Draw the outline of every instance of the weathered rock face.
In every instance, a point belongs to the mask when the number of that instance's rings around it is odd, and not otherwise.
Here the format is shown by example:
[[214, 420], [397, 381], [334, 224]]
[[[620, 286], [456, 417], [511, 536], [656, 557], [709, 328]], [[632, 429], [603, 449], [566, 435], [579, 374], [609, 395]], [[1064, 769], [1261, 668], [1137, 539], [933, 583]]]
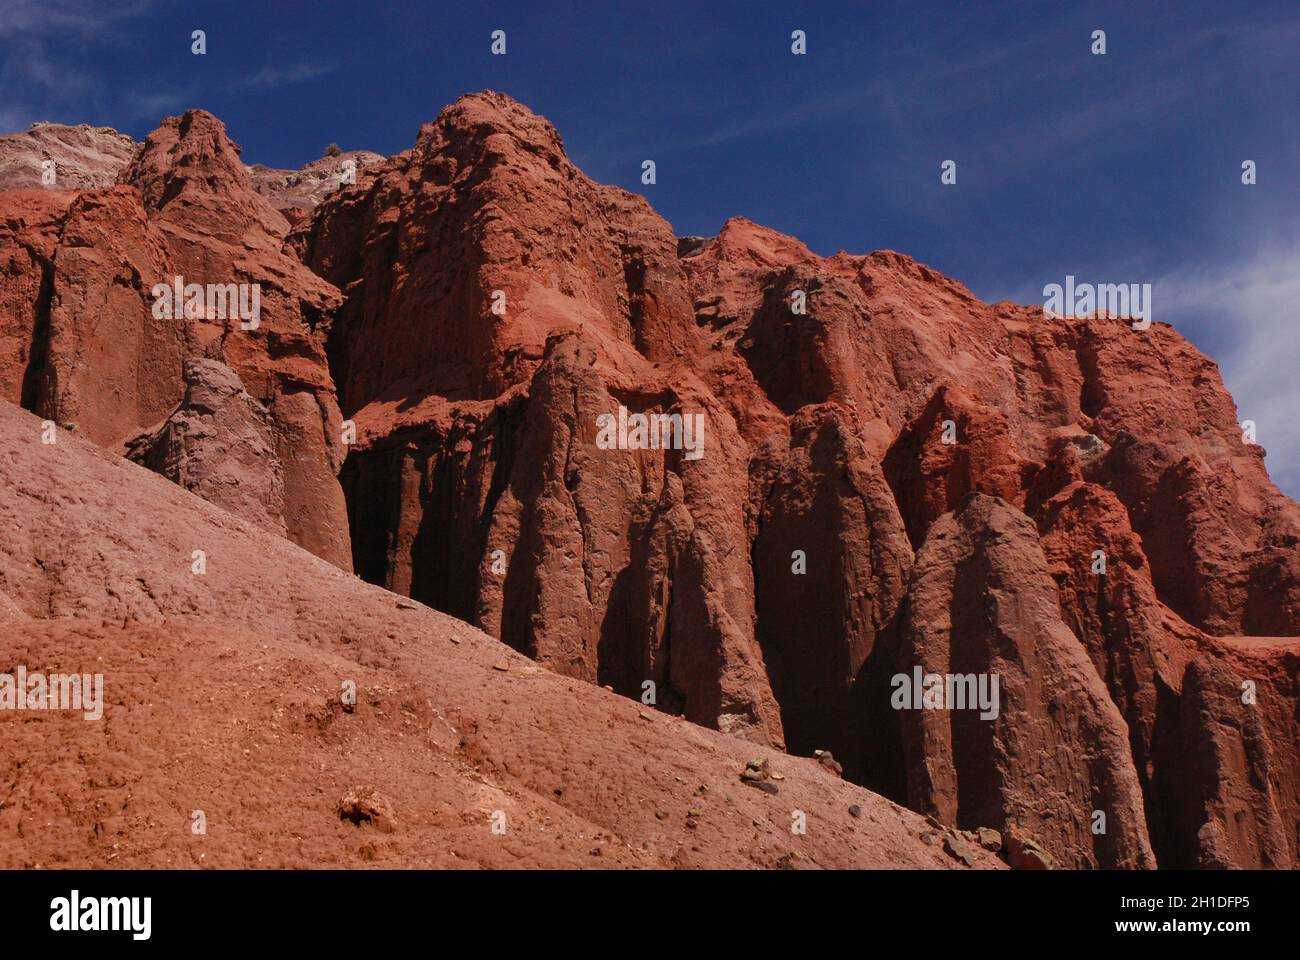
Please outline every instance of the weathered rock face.
[[1232, 402], [1213, 363], [1196, 351], [1171, 328], [1157, 324], [1139, 336], [1127, 336], [1113, 325], [1095, 324], [1083, 328], [1077, 353], [1087, 377], [1085, 404], [1094, 416], [1094, 431], [1111, 446], [1098, 477], [1118, 495], [1130, 513], [1134, 530], [1142, 537], [1159, 598], [1187, 621], [1213, 634], [1297, 635], [1300, 629], [1300, 508], [1269, 482], [1260, 445], [1245, 442]]
[[[1078, 422], [1080, 373], [1069, 352], [1074, 332], [1067, 321], [1047, 322], [1040, 311], [1008, 304], [984, 305], [961, 285], [900, 254], [881, 250], [866, 256], [817, 257], [796, 241], [739, 218], [727, 222], [719, 236], [689, 251], [682, 261], [701, 322], [717, 352], [735, 353], [769, 400], [788, 413], [805, 403], [832, 400], [855, 410], [869, 454], [881, 458], [906, 425], [919, 416], [940, 387], [950, 385], [1002, 414], [1018, 455], [1033, 460], [1045, 459], [1052, 430]], [[737, 389], [736, 365], [719, 358], [713, 365], [720, 390]], [[796, 313], [797, 293], [803, 293], [803, 313]]]
[[382, 155], [368, 151], [344, 151], [312, 161], [298, 170], [273, 169], [255, 163], [248, 168], [255, 191], [266, 198], [294, 224], [301, 222], [328, 196], [344, 185], [355, 182], [357, 172], [363, 167], [378, 163], [385, 159]]
[[[1164, 323], [1139, 332], [1121, 320], [1048, 317], [1040, 309], [978, 302], [964, 287], [899, 254], [884, 250], [865, 256], [816, 257], [796, 242], [743, 220], [732, 220], [714, 240], [690, 245], [683, 260], [703, 329], [713, 332], [715, 353], [739, 353], [770, 400], [787, 411], [803, 403], [834, 399], [856, 409], [869, 451], [882, 456], [912, 421], [921, 416], [940, 388], [956, 387], [971, 400], [1001, 413], [1011, 452], [1029, 472], [1071, 438], [1087, 439], [1088, 473], [1119, 495], [1145, 544], [1159, 598], [1194, 625], [1214, 634], [1294, 635], [1300, 632], [1295, 613], [1300, 582], [1300, 509], [1267, 480], [1261, 446], [1246, 443], [1216, 366]], [[993, 452], [978, 436], [967, 454], [921, 451], [938, 462], [912, 469], [935, 469], [948, 480], [951, 468]], [[989, 491], [1006, 496], [1007, 465], [981, 464], [975, 472]], [[714, 386], [726, 394], [734, 365], [716, 360]], [[806, 315], [792, 312], [796, 290], [806, 296]], [[769, 429], [760, 404], [754, 404], [758, 429]]]
[[[956, 510], [931, 526], [917, 559], [902, 635], [899, 688], [910, 805], [964, 828], [1011, 822], [1026, 830], [1063, 865], [1073, 867], [1154, 867], [1140, 789], [1128, 742], [1128, 730], [1084, 648], [1061, 619], [1059, 599], [1031, 520], [1004, 501], [973, 493]], [[948, 677], [977, 678], [984, 690], [949, 688]], [[936, 691], [916, 689], [915, 673], [942, 678]], [[1098, 814], [1104, 817], [1104, 833], [1092, 830]]]
[[531, 379], [550, 333], [581, 328], [606, 363], [620, 368], [678, 359], [698, 347], [670, 229], [640, 197], [592, 183], [565, 158], [560, 139], [551, 124], [500, 94], [464, 97], [421, 130], [414, 149], [358, 173], [358, 185], [333, 196], [295, 239], [309, 265], [348, 294], [329, 339], [331, 366], [346, 410], [356, 412], [377, 400], [432, 396], [487, 400]]
[[756, 452], [751, 465], [751, 513], [757, 523], [752, 551], [758, 608], [758, 635], [781, 710], [788, 749], [804, 755], [825, 747], [844, 763], [846, 774], [900, 797], [903, 792], [897, 745], [897, 717], [879, 694], [894, 671], [896, 622], [908, 585], [913, 555], [899, 513], [878, 462], [867, 456], [847, 411], [835, 404], [805, 407], [792, 418], [789, 442], [779, 433]]
[[[246, 171], [219, 121], [199, 110], [167, 121], [142, 144], [121, 173], [122, 185], [74, 193], [0, 192], [0, 213], [6, 224], [0, 246], [7, 268], [0, 294], [0, 394], [111, 449], [123, 450], [125, 442], [156, 426], [182, 402], [186, 358], [210, 357], [227, 363], [252, 397], [269, 411], [283, 488], [283, 503], [254, 503], [261, 492], [248, 489], [223, 503], [244, 502], [256, 522], [279, 516], [290, 539], [350, 570], [345, 504], [336, 477], [343, 455], [342, 426], [323, 350], [314, 331], [339, 301], [338, 292], [281, 249], [288, 223], [252, 190]], [[202, 464], [189, 469], [176, 459], [198, 449], [182, 443], [158, 460], [175, 477], [205, 473]], [[195, 310], [178, 300], [163, 305], [159, 291], [168, 295], [179, 277], [182, 289], [199, 284]], [[215, 492], [224, 486], [200, 484], [193, 489]]]
[[1079, 479], [1066, 485], [1037, 511], [1042, 548], [1059, 591], [1062, 619], [1083, 645], [1098, 675], [1106, 679], [1111, 697], [1128, 725], [1133, 761], [1142, 785], [1153, 846], [1161, 861], [1177, 855], [1178, 843], [1186, 838], [1170, 827], [1169, 803], [1177, 801], [1170, 776], [1181, 761], [1170, 739], [1160, 691], [1176, 690], [1195, 644], [1196, 631], [1168, 612], [1156, 598], [1141, 541], [1131, 530], [1126, 511], [1111, 491]]
[[247, 394], [235, 373], [219, 361], [193, 358], [185, 363], [184, 375], [186, 390], [183, 400], [159, 430], [128, 442], [128, 457], [207, 500], [278, 535], [285, 536], [283, 468], [275, 452], [275, 426], [267, 409]]
[[[922, 547], [934, 526], [972, 490], [995, 495], [1037, 518], [1069, 631], [1084, 645], [1131, 730], [1130, 747], [1141, 787], [1151, 841], [1162, 862], [1188, 866], [1214, 860], [1196, 835], [1235, 837], [1222, 802], [1181, 778], [1192, 766], [1178, 728], [1183, 673], [1194, 655], [1220, 659], [1236, 634], [1294, 635], [1296, 507], [1267, 480], [1260, 447], [1246, 444], [1215, 366], [1162, 323], [1140, 332], [1119, 321], [1062, 319], [1008, 304], [982, 305], [953, 282], [896, 253], [817, 258], [796, 242], [742, 220], [732, 220], [716, 239], [685, 242], [682, 253], [701, 328], [712, 336], [711, 385], [753, 414], [741, 423], [748, 437], [778, 432], [770, 406], [788, 412], [830, 400], [856, 411], [860, 440], [882, 463], [912, 544]], [[1262, 738], [1275, 745], [1274, 778], [1289, 784], [1294, 747], [1295, 672], [1281, 665], [1298, 644], [1279, 641], [1278, 661], [1258, 661], [1243, 677], [1289, 676], [1274, 692], [1276, 709], [1256, 708]], [[1062, 835], [1042, 841], [1059, 862], [1107, 862], [1081, 838]], [[1285, 789], [1260, 787], [1251, 802], [1278, 805], [1293, 824], [1300, 811]], [[1100, 578], [1089, 570], [1097, 548], [1109, 557], [1109, 575]], [[815, 615], [798, 600], [784, 615], [794, 622]], [[867, 782], [901, 797], [883, 769]], [[1270, 860], [1296, 862], [1295, 836]], [[1265, 858], [1242, 849], [1237, 863], [1263, 863]], [[993, 817], [1000, 793], [982, 815]], [[801, 291], [807, 312], [793, 309]], [[915, 584], [903, 602], [911, 610]]]
[[[1246, 670], [1213, 656], [1193, 659], [1184, 677], [1179, 719], [1184, 765], [1181, 770], [1188, 815], [1184, 825], [1196, 828], [1195, 856], [1189, 867], [1281, 868], [1295, 865], [1297, 823], [1294, 816], [1297, 789], [1295, 747], [1298, 730], [1293, 710], [1286, 710], [1295, 697], [1296, 655], [1292, 652], [1285, 662], [1276, 664], [1261, 678], [1260, 664], [1251, 664]], [[1255, 677], [1257, 701], [1243, 702], [1243, 678]]]
[[1265, 867], [1294, 864], [1298, 839], [1294, 830], [1278, 827], [1294, 820], [1299, 758], [1292, 746], [1300, 741], [1295, 712], [1298, 642], [1267, 638], [1212, 639], [1183, 621], [1158, 601], [1141, 540], [1130, 529], [1127, 511], [1112, 492], [1095, 484], [1076, 479], [1036, 511], [1043, 547], [1058, 585], [1064, 619], [1086, 647], [1129, 726], [1133, 759], [1142, 783], [1152, 844], [1161, 864], [1172, 867], [1218, 866]]
[[613, 686], [617, 691], [640, 697], [647, 680], [655, 685], [656, 702], [695, 721], [737, 732], [762, 732], [778, 738], [781, 724], [753, 640], [753, 597], [747, 562], [743, 501], [727, 500], [726, 484], [740, 467], [722, 452], [736, 437], [724, 414], [688, 381], [643, 395], [635, 409], [704, 417], [710, 455], [693, 462], [679, 451], [604, 450], [596, 444], [598, 418], [633, 398], [613, 396], [595, 367], [595, 351], [576, 334], [561, 334], [549, 341], [543, 364], [533, 378], [510, 474], [492, 512], [485, 547], [507, 554], [505, 575], [482, 578], [477, 617], [492, 633], [565, 673]]
[[[327, 342], [332, 373], [360, 435], [343, 472], [358, 568], [367, 577], [469, 619], [554, 668], [637, 697], [652, 682], [660, 707], [805, 752], [830, 748], [852, 777], [964, 827], [1010, 827], [1056, 865], [1154, 866], [1153, 845], [1174, 861], [1202, 858], [1183, 825], [1222, 822], [1210, 792], [1200, 816], [1175, 802], [1187, 766], [1176, 708], [1188, 662], [1214, 642], [1197, 628], [1240, 634], [1247, 623], [1288, 634], [1293, 506], [1266, 481], [1257, 449], [1242, 445], [1214, 367], [1161, 324], [1133, 351], [1124, 345], [1142, 334], [1121, 321], [1050, 318], [1037, 309], [979, 303], [964, 287], [895, 252], [819, 258], [796, 241], [736, 218], [716, 237], [674, 242], [667, 226], [634, 197], [593, 184], [568, 162], [554, 128], [505, 97], [486, 93], [464, 98], [423, 129], [414, 149], [363, 171], [291, 236], [307, 263], [346, 294]], [[1009, 695], [997, 720], [891, 709], [891, 678], [923, 662], [939, 667], [955, 657], [1003, 677]], [[595, 442], [600, 415], [622, 408], [639, 413], [705, 411], [709, 441], [700, 461], [671, 450], [610, 451]], [[1240, 585], [1185, 603], [1176, 544], [1188, 541], [1203, 573], [1226, 568]], [[1163, 451], [1130, 470], [1136, 435]], [[1228, 465], [1239, 478], [1226, 497], [1207, 478]], [[1094, 548], [1109, 556], [1109, 580], [1089, 573]], [[1263, 576], [1280, 586], [1269, 609], [1254, 585]], [[1286, 735], [1280, 720], [1266, 723], [1266, 738]], [[914, 548], [930, 559], [912, 570]], [[1187, 408], [1162, 402], [1174, 390]]]
[[188, 334], [180, 323], [154, 323], [148, 286], [170, 273], [169, 251], [129, 187], [114, 187], [76, 195], [60, 225], [59, 243], [47, 267], [50, 294], [44, 319], [33, 329], [44, 334], [44, 342], [33, 341], [32, 353], [43, 358], [43, 364], [31, 367], [27, 398], [35, 411], [105, 446], [118, 447], [126, 437], [163, 417], [179, 398], [181, 366]]
[[1017, 456], [1002, 413], [971, 399], [958, 388], [946, 385], [938, 389], [917, 418], [904, 429], [886, 453], [883, 465], [913, 543], [919, 545], [934, 521], [954, 508], [967, 494], [976, 491], [1000, 497], [1010, 502], [1020, 501], [1025, 479], [1037, 470], [1037, 464], [1023, 464]]
[[139, 149], [139, 144], [130, 137], [107, 127], [95, 127], [85, 124], [73, 126], [50, 123], [37, 123], [25, 132], [0, 136], [0, 190], [35, 188], [80, 191], [112, 186]]
[[[327, 349], [345, 411], [361, 432], [343, 478], [350, 497], [357, 567], [378, 581], [446, 605], [556, 669], [639, 697], [652, 683], [656, 704], [698, 721], [780, 744], [781, 726], [757, 640], [745, 488], [749, 457], [730, 413], [690, 368], [702, 352], [670, 228], [638, 197], [592, 183], [568, 161], [553, 127], [504, 96], [487, 94], [464, 98], [422, 129], [414, 149], [359, 173], [359, 183], [328, 200], [294, 239], [309, 264], [348, 295], [331, 328]], [[600, 418], [620, 411], [702, 421], [700, 457], [685, 449], [604, 449], [597, 443]]]
[[[69, 191], [100, 189], [116, 185], [143, 145], [111, 128], [83, 124], [72, 126], [47, 122], [34, 124], [28, 131], [0, 136], [0, 191], [33, 188]], [[254, 189], [293, 222], [300, 222], [328, 195], [353, 178], [357, 169], [382, 161], [380, 154], [363, 150], [336, 152], [309, 163], [297, 170], [275, 169], [258, 163], [247, 167]]]
[[[1041, 309], [979, 302], [964, 286], [895, 251], [821, 258], [795, 240], [736, 217], [715, 238], [678, 238], [640, 197], [592, 182], [568, 160], [554, 127], [504, 95], [464, 96], [421, 129], [412, 149], [386, 160], [350, 154], [325, 158], [296, 173], [245, 168], [216, 118], [197, 111], [167, 121], [117, 167], [120, 185], [0, 192], [0, 394], [112, 450], [125, 449], [187, 488], [365, 578], [475, 624], [554, 670], [755, 741], [822, 756], [821, 765], [958, 827], [1002, 831], [1013, 866], [1289, 866], [1299, 864], [1300, 508], [1272, 486], [1213, 365], [1166, 325], [1048, 316]], [[261, 284], [260, 321], [250, 327], [207, 307], [173, 320], [153, 316], [154, 285], [179, 275], [198, 284]], [[900, 683], [918, 670], [999, 694], [995, 711], [899, 702]], [[13, 617], [32, 592], [1, 582], [0, 617]]]
[[45, 353], [48, 341], [50, 303], [53, 293], [53, 259], [63, 221], [76, 194], [41, 190], [21, 190], [0, 195], [0, 305], [0, 388], [6, 401], [30, 407], [35, 405], [44, 387]]

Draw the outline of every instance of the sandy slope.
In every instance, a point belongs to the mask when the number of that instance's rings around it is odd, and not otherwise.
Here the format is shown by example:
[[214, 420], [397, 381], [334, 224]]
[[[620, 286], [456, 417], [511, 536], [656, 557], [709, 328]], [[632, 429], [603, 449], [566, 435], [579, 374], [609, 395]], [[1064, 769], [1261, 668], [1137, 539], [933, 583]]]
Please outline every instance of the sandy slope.
[[[0, 866], [299, 867], [315, 866], [956, 867], [924, 819], [830, 774], [813, 760], [791, 758], [670, 717], [601, 689], [550, 673], [469, 626], [379, 589], [66, 432], [52, 445], [41, 444], [39, 419], [0, 402], [0, 670], [103, 673], [105, 713], [98, 722], [70, 712], [0, 711]], [[783, 777], [774, 796], [740, 782], [746, 760], [761, 755]], [[380, 794], [373, 823], [340, 819], [340, 803], [350, 790]], [[338, 695], [345, 680], [355, 681], [359, 703], [347, 713]], [[806, 813], [807, 835], [791, 834], [794, 810]], [[194, 550], [206, 551], [207, 574], [192, 573]], [[491, 833], [492, 814], [505, 812], [506, 834]], [[196, 809], [206, 816], [206, 835], [190, 829]], [[978, 866], [1001, 866], [992, 855], [975, 850]]]

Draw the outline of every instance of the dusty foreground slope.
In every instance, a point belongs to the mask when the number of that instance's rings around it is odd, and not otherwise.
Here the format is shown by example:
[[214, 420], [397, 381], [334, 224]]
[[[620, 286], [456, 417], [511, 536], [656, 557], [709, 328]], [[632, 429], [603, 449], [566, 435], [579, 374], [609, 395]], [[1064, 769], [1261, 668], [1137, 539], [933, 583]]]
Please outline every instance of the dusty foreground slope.
[[[605, 690], [551, 673], [472, 627], [369, 584], [137, 466], [63, 431], [44, 445], [40, 419], [0, 401], [0, 673], [103, 673], [105, 706], [100, 721], [73, 711], [0, 710], [0, 867], [617, 866], [650, 867], [961, 867], [923, 818], [836, 777], [813, 760], [790, 757], [654, 711]], [[747, 761], [761, 757], [781, 776], [775, 795], [740, 781]], [[995, 856], [951, 839], [981, 868], [1001, 865]], [[345, 710], [339, 693], [349, 679], [357, 685], [356, 709]], [[790, 831], [795, 810], [806, 813], [806, 835]], [[206, 554], [206, 574], [192, 573], [196, 549]], [[492, 833], [494, 811], [504, 812], [505, 835]], [[202, 811], [207, 833], [194, 833], [195, 811]]]

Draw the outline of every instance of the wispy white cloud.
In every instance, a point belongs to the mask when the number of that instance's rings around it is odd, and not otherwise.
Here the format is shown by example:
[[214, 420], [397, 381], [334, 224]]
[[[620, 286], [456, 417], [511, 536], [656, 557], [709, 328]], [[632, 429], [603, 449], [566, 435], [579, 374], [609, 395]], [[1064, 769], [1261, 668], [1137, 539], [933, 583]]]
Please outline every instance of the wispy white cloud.
[[122, 0], [108, 5], [101, 0], [4, 0], [3, 17], [0, 21], [0, 38], [66, 35], [70, 33], [88, 34], [100, 32], [117, 22], [134, 18], [146, 12], [153, 4], [153, 0]]
[[256, 73], [244, 77], [232, 84], [235, 88], [262, 90], [273, 89], [290, 84], [304, 82], [327, 74], [335, 70], [335, 64], [299, 63], [282, 66], [266, 66]]
[[[106, 89], [92, 58], [84, 58], [72, 52], [82, 45], [113, 46], [129, 45], [135, 41], [128, 31], [138, 27], [140, 18], [167, 0], [127, 0], [109, 5], [100, 0], [0, 0], [0, 87], [6, 94], [0, 109], [0, 133], [27, 128], [36, 119], [78, 123], [95, 114], [110, 113], [118, 125], [129, 126], [137, 122], [156, 123], [164, 116], [192, 105], [201, 93], [198, 82], [153, 83], [145, 76]], [[316, 78], [337, 69], [335, 64], [311, 62], [269, 64], [226, 85], [229, 90], [267, 91]]]
[[1157, 285], [1161, 297], [1160, 312], [1171, 319], [1184, 314], [1213, 319], [1221, 328], [1218, 361], [1226, 383], [1237, 404], [1239, 419], [1256, 422], [1257, 438], [1267, 451], [1266, 461], [1272, 479], [1292, 496], [1300, 496], [1300, 236], [1283, 237], [1239, 262], [1178, 273], [1162, 279]]
[[187, 87], [164, 92], [160, 91], [129, 95], [122, 97], [118, 115], [123, 122], [144, 121], [158, 123], [166, 116], [184, 111], [194, 102], [196, 90], [192, 87]]
[[110, 41], [122, 24], [147, 12], [155, 0], [130, 0], [108, 5], [99, 0], [3, 0], [0, 11], [0, 53], [0, 90], [4, 91], [6, 103], [0, 117], [5, 130], [23, 129], [38, 119], [62, 119], [76, 123], [95, 101], [100, 81], [77, 56], [68, 53], [83, 41]]
[[[687, 151], [782, 135], [838, 117], [860, 125], [865, 114], [887, 127], [895, 149], [928, 142], [934, 131], [965, 129], [951, 121], [978, 113], [985, 122], [967, 133], [969, 151], [983, 157], [982, 182], [1018, 176], [1023, 169], [1039, 169], [1046, 161], [1084, 148], [1091, 159], [1106, 151], [1129, 149], [1137, 137], [1150, 138], [1154, 130], [1187, 122], [1201, 92], [1188, 80], [1187, 64], [1259, 64], [1281, 62], [1300, 45], [1300, 22], [1250, 18], [1226, 21], [1170, 40], [1143, 59], [1144, 70], [1111, 96], [1067, 109], [1051, 98], [1026, 114], [1024, 63], [1033, 61], [1035, 85], [1045, 88], [1066, 88], [1079, 69], [1077, 61], [1065, 57], [1044, 64], [1040, 55], [1054, 44], [1059, 24], [1046, 18], [1038, 29], [1008, 42], [990, 45], [965, 42], [970, 24], [954, 23], [947, 32], [912, 37], [876, 57], [874, 75], [808, 102], [745, 117], [741, 108], [712, 110], [714, 116], [742, 117], [666, 145], [666, 152]], [[1015, 104], [1015, 110], [989, 110], [989, 103]], [[1079, 24], [1092, 23], [1087, 15], [1079, 15]], [[917, 62], [928, 65], [924, 71], [915, 70]], [[1090, 34], [1080, 25], [1079, 36]]]

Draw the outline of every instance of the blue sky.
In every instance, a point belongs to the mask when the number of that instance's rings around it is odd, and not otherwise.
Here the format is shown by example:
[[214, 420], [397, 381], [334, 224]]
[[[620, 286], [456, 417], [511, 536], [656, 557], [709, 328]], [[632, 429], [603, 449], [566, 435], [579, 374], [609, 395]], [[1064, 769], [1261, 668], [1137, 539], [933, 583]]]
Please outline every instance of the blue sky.
[[[1154, 316], [1174, 324], [1221, 364], [1244, 417], [1254, 419], [1273, 475], [1293, 496], [1300, 493], [1300, 15], [1297, 2], [1171, 3], [680, 2], [462, 3], [125, 0], [0, 0], [0, 132], [19, 130], [40, 119], [110, 125], [140, 138], [168, 114], [199, 105], [222, 117], [249, 162], [299, 167], [332, 143], [390, 153], [409, 147], [419, 126], [461, 93], [490, 87], [508, 92], [557, 124], [573, 159], [594, 178], [644, 193], [680, 234], [710, 234], [736, 213], [797, 236], [821, 253], [900, 249], [967, 283], [980, 297], [1042, 303], [1042, 287], [1072, 274], [1084, 281], [1154, 283]], [[949, 158], [959, 164], [956, 187], [939, 184], [939, 164]], [[507, 56], [491, 56], [489, 35], [506, 30]], [[190, 33], [206, 30], [208, 55], [192, 56]], [[658, 183], [641, 186], [642, 160], [657, 161]], [[1241, 161], [1258, 164], [1258, 184], [1241, 185]], [[792, 56], [790, 33], [805, 30], [809, 52]], [[1089, 52], [1094, 29], [1106, 30], [1106, 56]]]

